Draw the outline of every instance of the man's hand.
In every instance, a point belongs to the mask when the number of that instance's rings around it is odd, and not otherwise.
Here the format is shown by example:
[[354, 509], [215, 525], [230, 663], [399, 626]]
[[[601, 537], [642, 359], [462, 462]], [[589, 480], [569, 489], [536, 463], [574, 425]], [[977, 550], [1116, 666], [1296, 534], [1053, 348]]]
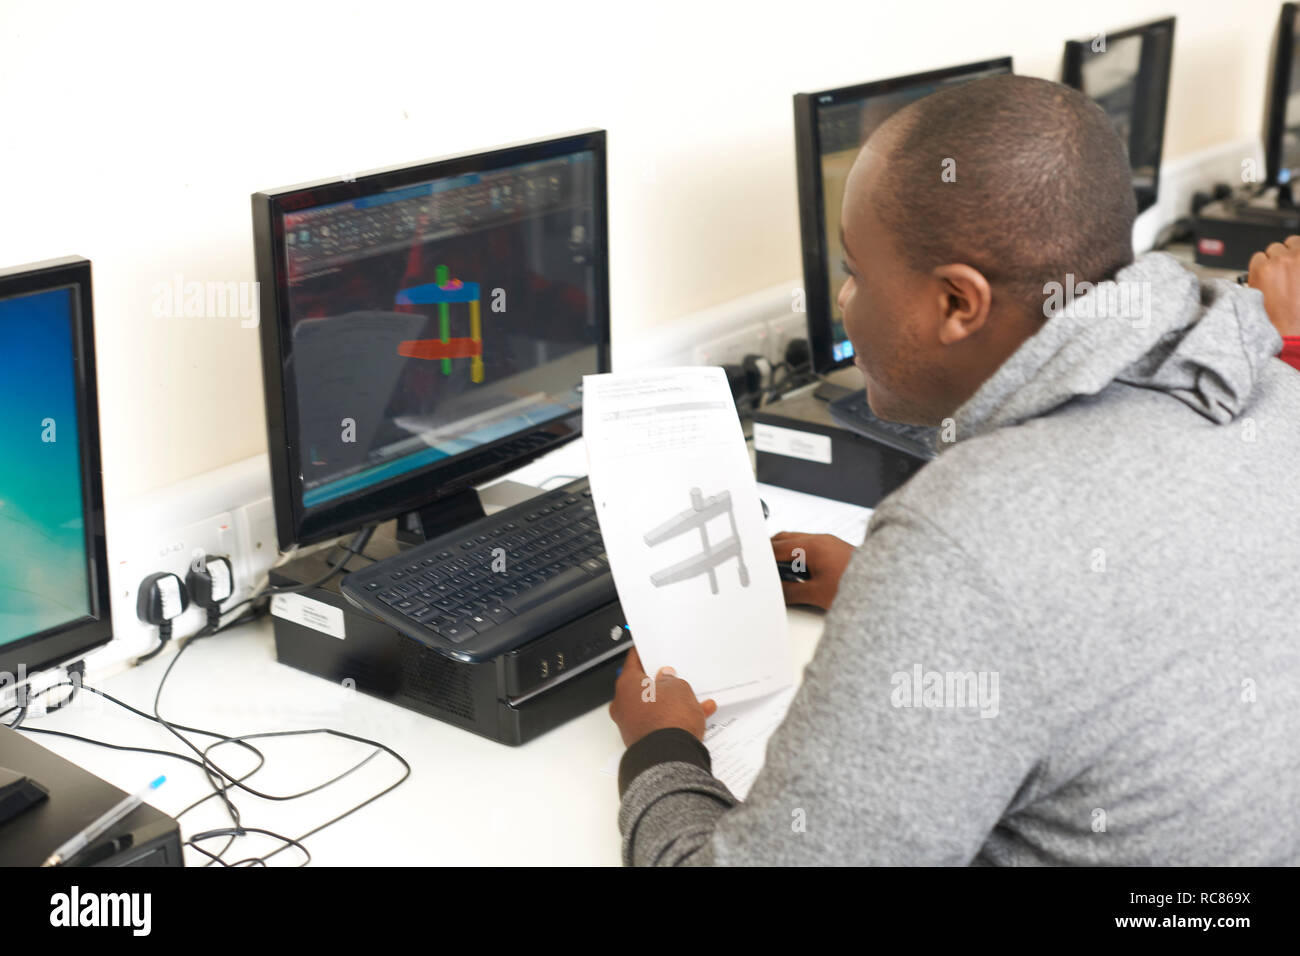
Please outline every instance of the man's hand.
[[717, 705], [712, 699], [699, 703], [689, 683], [677, 677], [671, 667], [662, 668], [653, 681], [645, 672], [637, 651], [634, 647], [628, 654], [616, 683], [614, 699], [609, 707], [609, 713], [619, 729], [625, 745], [630, 746], [653, 731], [666, 728], [678, 728], [686, 730], [702, 740], [707, 718], [717, 711]]
[[1291, 235], [1282, 243], [1272, 243], [1264, 251], [1255, 253], [1249, 261], [1248, 284], [1263, 294], [1265, 309], [1270, 320], [1282, 336], [1300, 336], [1300, 236]]
[[777, 561], [794, 562], [794, 569], [809, 575], [809, 580], [802, 582], [781, 581], [787, 605], [802, 604], [829, 609], [838, 590], [840, 580], [855, 550], [852, 545], [833, 535], [780, 532], [771, 541]]

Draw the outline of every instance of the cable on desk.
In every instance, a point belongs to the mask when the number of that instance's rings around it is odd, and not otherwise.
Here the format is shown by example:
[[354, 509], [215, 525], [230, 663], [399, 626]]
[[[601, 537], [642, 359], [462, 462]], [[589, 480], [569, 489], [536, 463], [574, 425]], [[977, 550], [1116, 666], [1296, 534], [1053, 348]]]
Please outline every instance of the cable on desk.
[[[373, 746], [378, 749], [359, 764], [338, 777], [307, 792], [314, 792], [353, 772], [376, 755], [380, 751], [386, 752], [401, 764], [404, 769], [403, 775], [389, 786], [333, 818], [299, 836], [296, 841], [289, 841], [286, 845], [258, 859], [265, 860], [280, 853], [290, 845], [309, 838], [367, 806], [398, 787], [411, 776], [411, 765], [397, 752], [381, 742], [329, 728], [314, 728], [312, 729], [256, 733], [229, 738], [229, 742], [246, 742], [252, 739], [313, 734], [326, 734]], [[292, 797], [266, 797], [270, 799], [293, 799], [302, 794]]]
[[[293, 846], [304, 854], [303, 866], [310, 862], [311, 855], [302, 842], [374, 802], [405, 782], [411, 775], [411, 766], [399, 753], [381, 742], [329, 728], [271, 731], [235, 736], [169, 721], [159, 711], [161, 696], [167, 680], [180, 657], [194, 640], [212, 635], [258, 616], [254, 611], [224, 625], [209, 625], [193, 637], [181, 643], [160, 680], [155, 694], [153, 715], [141, 710], [106, 692], [80, 682], [67, 681], [42, 689], [41, 695], [62, 687], [82, 687], [134, 714], [164, 727], [198, 756], [159, 749], [116, 744], [67, 732], [27, 726], [26, 730], [72, 739], [118, 751], [146, 753], [183, 760], [202, 769], [213, 792], [192, 803], [175, 816], [176, 820], [214, 796], [222, 799], [233, 826], [203, 832], [182, 844], [208, 858], [205, 867], [219, 862], [222, 866], [265, 866], [268, 860]], [[263, 829], [243, 825], [241, 813], [230, 797], [230, 790], [237, 789], [267, 800], [286, 801], [316, 793], [352, 774], [372, 761], [381, 752], [387, 753], [400, 763], [404, 771], [396, 781], [342, 813], [294, 838]], [[275, 737], [302, 736], [310, 734], [325, 734], [369, 745], [374, 749], [356, 764], [332, 778], [297, 793], [282, 795], [264, 793], [246, 784], [248, 780], [266, 765], [266, 756], [249, 741]], [[209, 755], [213, 749], [228, 743], [242, 747], [258, 756], [258, 765], [237, 778], [218, 765]], [[263, 834], [281, 842], [280, 846], [265, 854], [230, 863], [223, 858], [236, 840], [249, 834]], [[194, 842], [219, 837], [228, 836], [226, 844], [217, 854]], [[184, 733], [198, 734], [216, 739], [200, 750]], [[21, 710], [15, 726], [26, 716], [26, 705], [11, 708], [0, 717]]]
[[563, 479], [567, 481], [576, 480], [582, 476], [575, 475], [557, 474], [544, 479], [537, 484], [537, 487], [543, 490], [551, 490], [546, 488], [549, 483], [558, 479]]
[[[230, 863], [221, 858], [234, 839], [253, 833], [263, 834], [279, 840], [284, 844], [277, 853], [290, 846], [295, 846], [305, 855], [300, 867], [308, 865], [312, 858], [308, 850], [299, 841], [265, 829], [250, 827], [232, 827], [205, 831], [190, 838], [183, 844], [210, 858], [209, 865], [213, 862], [218, 862], [227, 867], [258, 864], [264, 867], [267, 857], [254, 857]], [[197, 841], [209, 839], [228, 835], [231, 839], [219, 854], [215, 855], [198, 845]]]
[[[119, 751], [147, 753], [179, 759], [193, 764], [204, 770], [210, 785], [214, 784], [210, 773], [202, 760], [187, 755], [159, 749], [116, 744], [63, 731], [28, 726], [23, 729], [31, 732], [63, 737]], [[156, 723], [156, 718], [122, 701], [108, 693], [83, 684], [86, 690], [99, 696], [134, 714]], [[266, 762], [265, 755], [251, 744], [240, 744], [257, 756], [259, 763], [240, 780], [246, 780], [263, 767]], [[216, 732], [184, 725], [173, 725], [188, 732], [221, 738], [225, 736]], [[223, 801], [233, 822], [237, 824], [240, 818], [239, 811], [229, 799], [223, 796]], [[65, 685], [57, 684], [45, 689], [42, 693]], [[216, 791], [208, 797], [222, 795]]]
[[175, 736], [201, 757], [209, 775], [210, 783], [216, 791], [218, 784], [212, 777], [213, 772], [230, 782], [228, 789], [233, 787], [263, 799], [278, 801], [292, 800], [317, 791], [354, 771], [372, 759], [374, 754], [369, 755], [356, 766], [336, 778], [302, 792], [288, 795], [279, 795], [264, 793], [235, 778], [210, 758], [208, 751], [225, 742], [246, 744], [249, 740], [313, 734], [325, 734], [365, 744], [387, 753], [403, 766], [403, 775], [392, 784], [341, 814], [316, 827], [268, 854], [254, 859], [264, 861], [298, 842], [306, 839], [356, 812], [400, 786], [411, 774], [410, 764], [397, 752], [381, 742], [327, 728], [265, 732], [235, 736], [224, 736], [201, 751], [178, 731], [160, 712], [161, 696], [173, 668], [197, 636], [181, 644], [160, 680], [154, 699], [154, 717]]

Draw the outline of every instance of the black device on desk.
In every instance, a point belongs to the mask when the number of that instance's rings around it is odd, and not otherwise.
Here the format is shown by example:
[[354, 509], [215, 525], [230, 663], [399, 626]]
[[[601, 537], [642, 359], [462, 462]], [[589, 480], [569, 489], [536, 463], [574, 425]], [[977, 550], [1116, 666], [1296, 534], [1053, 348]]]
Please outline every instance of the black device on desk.
[[[866, 438], [855, 428], [847, 428], [833, 418], [830, 403], [807, 389], [757, 409], [752, 416], [757, 481], [867, 507], [875, 507], [881, 499], [903, 484], [932, 458], [935, 451], [901, 447], [908, 443], [882, 433]], [[841, 389], [851, 398], [856, 393], [840, 381], [852, 382], [859, 377], [855, 367], [831, 373], [821, 388], [834, 393]]]
[[1300, 4], [1284, 3], [1280, 13], [1271, 54], [1263, 126], [1263, 138], [1266, 168], [1264, 180], [1255, 188], [1204, 205], [1195, 217], [1195, 256], [1198, 264], [1227, 269], [1246, 269], [1252, 256], [1274, 242], [1283, 242], [1289, 235], [1300, 234], [1300, 212], [1293, 193], [1295, 179], [1300, 173], [1300, 33]]
[[[610, 370], [604, 131], [587, 132], [254, 195], [252, 199], [257, 265], [262, 294], [262, 351], [274, 504], [281, 548], [320, 541], [392, 518], [397, 527], [372, 538], [371, 565], [354, 558], [344, 580], [272, 602], [280, 660], [394, 699], [504, 742], [517, 743], [612, 696], [616, 659], [629, 645], [595, 520], [579, 483], [486, 517], [475, 486], [512, 471], [580, 435], [582, 375]], [[276, 569], [273, 585], [311, 584], [321, 563], [310, 556]], [[549, 714], [531, 722], [518, 715], [526, 706]]]
[[1105, 32], [1090, 38], [1066, 41], [1062, 72], [1062, 82], [1082, 92], [1097, 103], [1106, 113], [1124, 145], [1129, 158], [1138, 214], [1154, 206], [1157, 200], [1172, 61], [1175, 18], [1171, 17], [1122, 30]]
[[[39, 867], [60, 845], [90, 825], [127, 795], [122, 791], [10, 729], [0, 726], [0, 764], [28, 778], [30, 788], [23, 809], [6, 821], [0, 814], [0, 866]], [[71, 866], [183, 866], [179, 827], [175, 820], [145, 803], [135, 808], [101, 837], [68, 862]]]
[[[854, 362], [853, 344], [846, 335], [837, 294], [848, 278], [840, 242], [840, 213], [847, 176], [861, 148], [873, 131], [897, 110], [940, 89], [984, 77], [1013, 72], [1010, 56], [832, 90], [794, 95], [796, 158], [803, 266], [809, 341], [814, 371], [822, 378]], [[818, 390], [822, 398], [833, 402], [831, 413], [838, 424], [861, 437], [927, 460], [933, 431], [884, 422], [870, 412], [864, 389], [824, 383]]]

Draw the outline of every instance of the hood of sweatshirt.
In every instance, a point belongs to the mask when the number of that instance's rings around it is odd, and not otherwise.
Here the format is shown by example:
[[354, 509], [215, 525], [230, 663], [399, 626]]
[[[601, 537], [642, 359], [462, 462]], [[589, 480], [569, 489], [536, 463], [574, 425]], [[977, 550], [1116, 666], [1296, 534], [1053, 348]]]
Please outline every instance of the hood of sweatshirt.
[[1069, 284], [1044, 296], [1057, 312], [1029, 339], [953, 414], [957, 441], [1042, 416], [1078, 397], [1095, 395], [1115, 383], [1162, 391], [1219, 425], [1231, 422], [1247, 405], [1263, 368], [1282, 348], [1282, 338], [1268, 320], [1259, 291], [1222, 279], [1201, 283], [1195, 275], [1166, 253], [1148, 253], [1118, 272], [1114, 279], [1094, 286]]

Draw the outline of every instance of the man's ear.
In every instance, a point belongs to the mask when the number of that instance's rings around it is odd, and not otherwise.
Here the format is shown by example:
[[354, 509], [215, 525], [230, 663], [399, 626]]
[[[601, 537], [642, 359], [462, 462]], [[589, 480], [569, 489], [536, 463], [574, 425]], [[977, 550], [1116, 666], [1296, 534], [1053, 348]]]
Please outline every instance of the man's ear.
[[987, 280], [978, 270], [963, 264], [948, 264], [936, 268], [933, 273], [939, 284], [939, 338], [943, 345], [952, 345], [967, 339], [983, 328], [987, 321], [992, 301], [991, 289]]

